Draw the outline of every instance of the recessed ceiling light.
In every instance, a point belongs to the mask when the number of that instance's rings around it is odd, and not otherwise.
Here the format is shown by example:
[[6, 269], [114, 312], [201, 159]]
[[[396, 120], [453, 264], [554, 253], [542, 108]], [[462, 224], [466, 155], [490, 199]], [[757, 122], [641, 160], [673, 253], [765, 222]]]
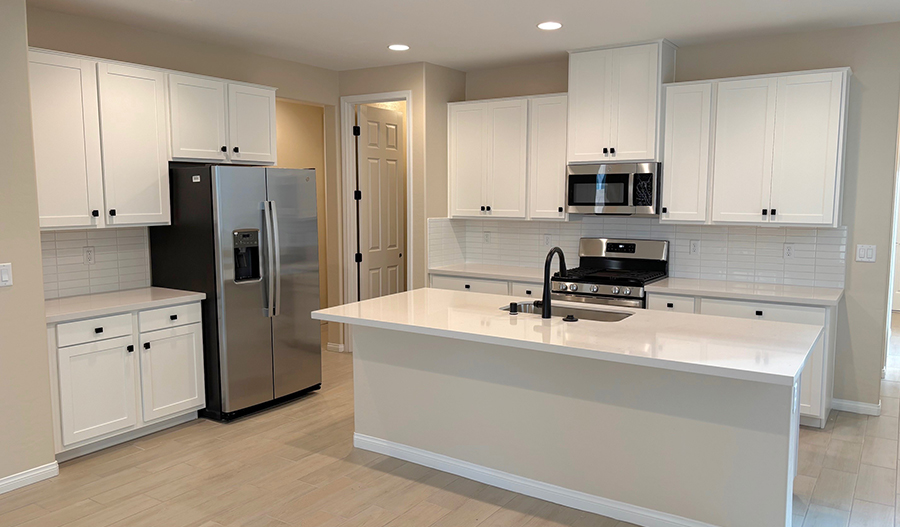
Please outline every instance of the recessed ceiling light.
[[562, 24], [558, 22], [548, 21], [538, 24], [537, 26], [539, 29], [548, 31], [560, 29], [562, 26]]
[[393, 51], [404, 51], [409, 50], [409, 46], [408, 45], [400, 44], [393, 44], [388, 46], [388, 50], [389, 49]]

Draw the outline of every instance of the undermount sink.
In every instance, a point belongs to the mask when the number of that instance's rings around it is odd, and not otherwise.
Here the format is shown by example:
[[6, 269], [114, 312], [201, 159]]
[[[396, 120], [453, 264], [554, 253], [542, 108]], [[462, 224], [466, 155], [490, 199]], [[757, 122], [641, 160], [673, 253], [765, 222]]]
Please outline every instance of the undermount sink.
[[[551, 305], [551, 315], [554, 317], [566, 317], [571, 315], [580, 320], [589, 320], [607, 322], [618, 322], [633, 315], [631, 313], [594, 309], [589, 309], [555, 305]], [[541, 306], [531, 302], [517, 302], [517, 309], [519, 313], [530, 314], [541, 314]], [[505, 305], [499, 309], [509, 311], [511, 306]]]

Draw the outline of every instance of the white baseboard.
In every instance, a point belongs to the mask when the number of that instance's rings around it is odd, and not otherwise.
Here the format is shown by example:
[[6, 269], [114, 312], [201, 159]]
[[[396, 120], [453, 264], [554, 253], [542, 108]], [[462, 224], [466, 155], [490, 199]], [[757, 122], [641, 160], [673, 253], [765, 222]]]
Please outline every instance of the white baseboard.
[[875, 404], [853, 401], [837, 399], [832, 399], [832, 409], [847, 412], [875, 416], [879, 416], [881, 413], [881, 403]]
[[143, 427], [126, 432], [112, 435], [103, 439], [93, 441], [83, 445], [74, 447], [70, 447], [56, 454], [56, 458], [58, 462], [63, 462], [95, 452], [169, 428], [198, 419], [198, 410], [192, 410], [184, 414], [169, 418], [162, 421], [150, 424]]
[[647, 527], [715, 527], [710, 524], [589, 494], [542, 482], [401, 444], [361, 434], [354, 433], [354, 446], [361, 449], [374, 452], [432, 468], [518, 493], [570, 507]]
[[345, 345], [336, 343], [328, 342], [326, 348], [328, 351], [337, 352], [344, 352], [344, 346]]
[[59, 473], [59, 467], [57, 461], [53, 462], [2, 478], [0, 478], [0, 494], [2, 494], [37, 482], [57, 476]]

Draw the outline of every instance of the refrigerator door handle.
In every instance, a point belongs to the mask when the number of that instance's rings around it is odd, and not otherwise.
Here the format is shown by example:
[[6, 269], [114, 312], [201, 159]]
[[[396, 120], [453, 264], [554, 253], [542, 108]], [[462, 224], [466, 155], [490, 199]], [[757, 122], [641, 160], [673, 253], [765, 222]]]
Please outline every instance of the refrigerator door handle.
[[272, 224], [274, 255], [275, 282], [274, 309], [274, 316], [281, 315], [281, 284], [282, 280], [281, 265], [281, 245], [279, 235], [279, 226], [278, 221], [277, 206], [275, 201], [269, 201], [269, 206]]
[[275, 268], [275, 261], [277, 260], [274, 250], [274, 230], [272, 222], [271, 207], [272, 201], [263, 201], [263, 208], [266, 236], [266, 254], [267, 274], [266, 278], [267, 290], [267, 315], [270, 319], [275, 316], [275, 277], [276, 273]]

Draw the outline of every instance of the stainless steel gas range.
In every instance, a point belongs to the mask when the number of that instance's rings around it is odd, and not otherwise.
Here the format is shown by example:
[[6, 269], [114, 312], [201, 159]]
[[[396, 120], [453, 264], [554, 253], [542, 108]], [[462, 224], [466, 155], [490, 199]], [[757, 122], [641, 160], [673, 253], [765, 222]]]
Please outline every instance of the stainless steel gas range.
[[558, 300], [641, 308], [646, 307], [645, 285], [667, 278], [668, 262], [668, 241], [652, 240], [632, 240], [597, 238], [581, 238], [579, 248], [580, 266], [566, 271], [564, 277], [557, 273], [551, 278], [551, 300]]

